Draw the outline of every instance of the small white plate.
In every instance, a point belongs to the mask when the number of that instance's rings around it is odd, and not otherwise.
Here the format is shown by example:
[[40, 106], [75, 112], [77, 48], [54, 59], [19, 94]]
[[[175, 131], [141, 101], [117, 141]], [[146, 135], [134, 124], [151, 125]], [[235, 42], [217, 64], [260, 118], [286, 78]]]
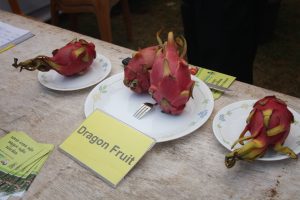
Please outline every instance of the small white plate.
[[51, 70], [47, 72], [39, 72], [38, 75], [38, 79], [40, 83], [46, 87], [54, 90], [65, 91], [70, 91], [77, 90], [89, 87], [98, 83], [104, 79], [106, 77], [107, 77], [111, 70], [111, 63], [109, 59], [104, 56], [100, 54], [97, 54], [97, 56], [92, 64], [88, 70], [88, 71], [81, 75], [79, 75], [68, 77], [60, 75], [60, 74], [53, 70]]
[[157, 105], [153, 110], [146, 114], [143, 118], [139, 120], [133, 117], [133, 115], [143, 102], [155, 102], [149, 94], [137, 94], [133, 92], [123, 84], [123, 73], [119, 73], [105, 80], [97, 85], [89, 94], [85, 102], [85, 117], [89, 116], [95, 109], [99, 109], [107, 113], [153, 138], [158, 142], [167, 141], [182, 137], [194, 131], [204, 124], [212, 113], [214, 104], [214, 100], [211, 92], [204, 82], [195, 77], [192, 77], [195, 82], [193, 93], [194, 98], [188, 101], [184, 110], [180, 115], [176, 116], [166, 114], [161, 112], [159, 107]]
[[[243, 130], [246, 125], [246, 120], [249, 114], [252, 109], [254, 104], [258, 100], [245, 100], [230, 104], [220, 110], [215, 116], [213, 122], [213, 131], [215, 136], [220, 143], [229, 150], [231, 151], [231, 147], [234, 142], [239, 138], [240, 134]], [[284, 144], [286, 146], [290, 148], [297, 154], [300, 152], [300, 117], [299, 113], [288, 107], [289, 110], [293, 113], [295, 121], [291, 126], [290, 132]], [[258, 160], [269, 161], [280, 160], [290, 158], [286, 155], [280, 154], [272, 150], [268, 150], [268, 152], [262, 158], [258, 158]], [[241, 147], [241, 145], [237, 144], [234, 149]], [[246, 133], [246, 135], [250, 135], [250, 133]]]

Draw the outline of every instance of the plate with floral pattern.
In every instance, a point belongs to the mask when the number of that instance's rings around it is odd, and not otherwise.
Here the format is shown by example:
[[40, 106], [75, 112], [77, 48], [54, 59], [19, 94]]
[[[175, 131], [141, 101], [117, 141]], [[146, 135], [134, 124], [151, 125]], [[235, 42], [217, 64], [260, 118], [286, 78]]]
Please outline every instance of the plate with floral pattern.
[[[254, 104], [258, 100], [246, 100], [242, 101], [236, 102], [226, 106], [219, 111], [215, 116], [213, 122], [213, 131], [215, 136], [220, 143], [226, 148], [231, 151], [231, 147], [234, 142], [238, 139], [240, 134], [243, 130], [246, 125], [246, 120]], [[296, 154], [300, 153], [300, 115], [294, 110], [289, 107], [287, 108], [293, 113], [295, 122], [291, 124], [290, 132], [284, 144], [284, 145], [292, 149]], [[261, 158], [258, 158], [258, 160], [271, 161], [285, 159], [290, 157], [276, 152], [271, 149]], [[242, 146], [238, 143], [234, 148], [235, 149]], [[250, 135], [250, 133], [246, 133], [246, 135]]]
[[110, 60], [103, 55], [99, 54], [98, 53], [95, 59], [90, 67], [85, 73], [81, 75], [77, 75], [68, 77], [61, 75], [55, 71], [51, 70], [47, 72], [39, 72], [38, 75], [38, 79], [41, 84], [46, 87], [54, 90], [65, 91], [70, 91], [82, 89], [92, 86], [98, 83], [108, 76], [111, 70], [111, 64]]
[[133, 127], [147, 135], [153, 138], [158, 142], [168, 141], [179, 138], [191, 133], [203, 125], [207, 121], [213, 110], [214, 104], [214, 100], [211, 92], [204, 82], [193, 76], [192, 78], [195, 82], [195, 86], [193, 90], [193, 97], [187, 103], [183, 113], [177, 116], [162, 113], [159, 107], [157, 106], [141, 119], [139, 120], [132, 116], [138, 108], [145, 102], [150, 102], [154, 103], [154, 101], [149, 94], [137, 94], [133, 92], [123, 84], [123, 73], [119, 73], [106, 79], [97, 85], [89, 94], [86, 99], [84, 108], [85, 116], [89, 116], [95, 109], [99, 109], [107, 113], [125, 123]]

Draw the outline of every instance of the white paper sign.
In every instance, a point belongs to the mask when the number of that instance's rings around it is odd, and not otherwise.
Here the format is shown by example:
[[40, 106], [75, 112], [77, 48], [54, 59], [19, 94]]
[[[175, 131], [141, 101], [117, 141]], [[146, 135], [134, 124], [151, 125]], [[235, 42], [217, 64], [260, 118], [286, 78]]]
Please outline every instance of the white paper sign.
[[16, 27], [2, 22], [0, 22], [0, 48], [3, 48], [11, 43], [15, 45], [20, 43], [24, 41], [33, 36], [33, 35], [30, 31], [19, 28]]

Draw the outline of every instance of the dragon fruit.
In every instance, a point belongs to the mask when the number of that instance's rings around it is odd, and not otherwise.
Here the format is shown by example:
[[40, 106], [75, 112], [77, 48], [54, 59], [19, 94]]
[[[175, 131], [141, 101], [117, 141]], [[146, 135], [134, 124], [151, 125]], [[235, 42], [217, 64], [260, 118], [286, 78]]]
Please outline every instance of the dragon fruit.
[[[187, 62], [183, 58], [186, 52], [186, 43], [184, 38], [176, 38], [175, 42], [173, 32], [169, 32], [167, 42], [163, 44], [158, 33], [158, 40], [161, 47], [157, 52], [150, 74], [150, 84], [149, 92], [152, 96], [154, 100], [158, 103], [163, 112], [168, 113], [174, 115], [178, 115], [182, 113], [185, 106], [187, 102], [192, 95], [193, 85], [194, 87], [194, 81], [191, 80], [191, 76]], [[180, 52], [180, 47], [183, 47], [181, 53]]]
[[[292, 113], [288, 110], [287, 105], [283, 101], [279, 99], [274, 96], [267, 96], [262, 99], [256, 102], [246, 121], [247, 125], [246, 126], [240, 135], [239, 139], [232, 145], [232, 149], [238, 142], [243, 146], [229, 153], [225, 157], [225, 163], [226, 167], [230, 168], [234, 166], [236, 160], [246, 160], [250, 161], [263, 156], [269, 147], [271, 147], [276, 151], [285, 154], [294, 159], [298, 157], [290, 148], [283, 146], [284, 143], [289, 134], [290, 129], [290, 125], [294, 122], [294, 118]], [[243, 141], [252, 140], [244, 145]], [[244, 136], [249, 131], [251, 136]]]
[[149, 72], [152, 68], [152, 67], [156, 53], [158, 49], [158, 46], [152, 46], [140, 50], [136, 53], [134, 54], [132, 60], [131, 58], [128, 64], [129, 65], [124, 66], [124, 84], [128, 87], [133, 91], [137, 93], [143, 93], [148, 92], [148, 90], [150, 86], [150, 77]]
[[95, 46], [93, 43], [89, 43], [82, 39], [78, 39], [80, 40], [75, 39], [63, 47], [59, 49], [52, 51], [53, 57], [49, 57], [41, 55], [31, 59], [18, 63], [17, 64], [18, 59], [15, 58], [13, 66], [16, 68], [20, 67], [20, 71], [24, 69], [31, 71], [38, 70], [43, 72], [48, 71], [52, 69], [64, 76], [70, 76], [83, 73], [85, 71], [89, 68], [96, 56]]

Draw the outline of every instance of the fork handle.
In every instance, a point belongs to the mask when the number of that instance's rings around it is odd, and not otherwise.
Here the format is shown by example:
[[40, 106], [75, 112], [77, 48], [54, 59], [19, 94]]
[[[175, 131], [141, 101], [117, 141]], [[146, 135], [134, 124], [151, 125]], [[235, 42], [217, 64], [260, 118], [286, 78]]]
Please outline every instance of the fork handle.
[[131, 59], [132, 58], [128, 57], [122, 60], [122, 64], [125, 66], [127, 66]]

